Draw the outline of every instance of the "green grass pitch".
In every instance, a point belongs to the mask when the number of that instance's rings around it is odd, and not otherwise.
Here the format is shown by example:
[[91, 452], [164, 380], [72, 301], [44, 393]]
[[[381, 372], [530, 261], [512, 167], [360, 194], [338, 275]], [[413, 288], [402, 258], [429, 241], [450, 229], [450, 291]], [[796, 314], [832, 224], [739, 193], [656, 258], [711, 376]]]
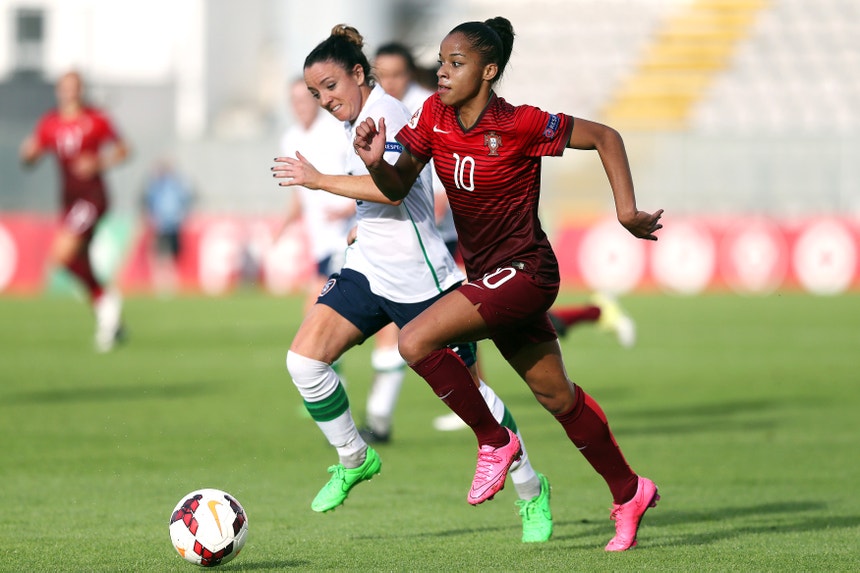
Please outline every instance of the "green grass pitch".
[[[171, 547], [167, 525], [170, 511], [183, 494], [201, 487], [217, 487], [235, 494], [249, 514], [250, 533], [244, 552], [223, 571], [858, 571], [860, 560], [860, 296], [817, 297], [789, 292], [758, 298], [721, 294], [696, 297], [638, 294], [621, 299], [638, 323], [639, 343], [626, 351], [610, 336], [586, 325], [562, 340], [569, 374], [600, 402], [632, 467], [658, 483], [663, 500], [645, 516], [635, 551], [608, 555], [602, 548], [613, 534], [608, 490], [492, 347], [482, 342], [481, 353], [486, 379], [506, 401], [523, 432], [532, 462], [553, 484], [554, 537], [548, 544], [522, 545], [513, 485], [475, 509], [464, 500], [474, 468], [475, 444], [470, 432], [438, 433], [430, 422], [447, 409], [411, 371], [400, 399], [392, 444], [380, 447], [382, 474], [353, 491], [344, 506], [329, 514], [315, 514], [308, 506], [337, 458], [313, 423], [300, 414], [300, 401], [284, 367], [285, 353], [301, 319], [302, 300], [245, 292], [225, 298], [129, 299], [125, 307], [130, 343], [108, 356], [91, 351], [92, 320], [85, 304], [66, 298], [0, 298], [0, 571], [192, 571]], [[343, 365], [354, 415], [361, 420], [369, 377], [369, 343], [348, 353]], [[584, 293], [563, 293], [562, 303], [584, 300]]]

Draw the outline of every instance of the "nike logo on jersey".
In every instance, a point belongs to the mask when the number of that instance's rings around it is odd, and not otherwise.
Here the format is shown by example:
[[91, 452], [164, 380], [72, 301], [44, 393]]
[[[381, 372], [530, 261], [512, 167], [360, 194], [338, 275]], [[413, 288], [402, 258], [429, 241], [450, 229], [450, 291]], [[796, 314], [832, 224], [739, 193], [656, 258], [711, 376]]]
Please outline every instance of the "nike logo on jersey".
[[444, 134], [448, 134], [451, 132], [439, 129], [437, 125], [434, 125], [433, 128], [433, 132], [436, 133]]

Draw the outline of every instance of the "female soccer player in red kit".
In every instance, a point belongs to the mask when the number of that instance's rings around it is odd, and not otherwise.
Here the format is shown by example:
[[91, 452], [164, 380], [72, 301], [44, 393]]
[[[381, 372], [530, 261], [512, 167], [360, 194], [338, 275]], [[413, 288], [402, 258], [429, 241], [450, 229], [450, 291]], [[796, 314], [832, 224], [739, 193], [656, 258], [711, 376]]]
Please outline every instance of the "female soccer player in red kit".
[[[635, 237], [655, 241], [663, 210], [649, 213], [637, 209], [628, 160], [620, 134], [607, 126], [563, 114], [550, 114], [532, 106], [513, 106], [495, 94], [493, 87], [503, 72], [512, 51], [514, 32], [508, 19], [494, 18], [485, 22], [467, 22], [456, 27], [441, 41], [437, 91], [395, 136], [405, 150], [393, 166], [382, 160], [386, 142], [385, 122], [368, 119], [356, 128], [354, 148], [368, 168], [370, 176], [329, 179], [327, 189], [350, 195], [374, 185], [393, 202], [404, 198], [423, 167], [432, 159], [449, 197], [469, 282], [443, 297], [402, 328], [399, 340], [400, 353], [414, 371], [426, 380], [440, 398], [472, 428], [479, 443], [479, 458], [469, 502], [475, 504], [490, 498], [497, 484], [503, 481], [516, 452], [505, 431], [486, 410], [462, 361], [445, 346], [451, 342], [491, 339], [508, 362], [526, 382], [541, 405], [559, 421], [571, 441], [606, 482], [612, 495], [616, 534], [606, 546], [606, 551], [622, 551], [634, 547], [641, 517], [659, 498], [655, 483], [631, 471], [610, 430], [604, 412], [594, 400], [567, 378], [556, 334], [546, 313], [557, 296], [560, 278], [557, 260], [538, 219], [541, 156], [559, 156], [568, 148], [598, 151], [613, 193], [618, 221]], [[282, 174], [302, 184], [303, 166], [297, 165]]]
[[[24, 166], [32, 166], [47, 152], [56, 154], [62, 182], [62, 210], [61, 223], [54, 238], [50, 254], [51, 262], [67, 269], [80, 280], [89, 293], [97, 321], [95, 342], [97, 350], [105, 352], [111, 349], [121, 334], [121, 301], [117, 294], [106, 289], [94, 275], [89, 255], [89, 248], [96, 226], [108, 207], [107, 195], [102, 173], [124, 161], [128, 155], [127, 146], [110, 121], [101, 111], [85, 104], [82, 95], [82, 80], [77, 72], [67, 72], [56, 83], [57, 108], [43, 115], [32, 134], [22, 143], [20, 154]], [[106, 145], [108, 151], [100, 153]]]

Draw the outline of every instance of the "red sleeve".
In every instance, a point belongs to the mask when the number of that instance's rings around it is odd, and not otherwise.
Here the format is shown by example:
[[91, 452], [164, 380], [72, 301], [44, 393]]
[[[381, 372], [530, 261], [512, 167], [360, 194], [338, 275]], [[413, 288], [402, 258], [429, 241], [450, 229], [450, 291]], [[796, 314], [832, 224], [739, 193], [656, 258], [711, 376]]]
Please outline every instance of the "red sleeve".
[[50, 120], [50, 116], [43, 116], [39, 121], [35, 129], [35, 136], [39, 145], [43, 149], [54, 148], [54, 135], [52, 127], [53, 122]]
[[527, 106], [522, 106], [517, 110], [521, 113], [517, 122], [522, 140], [528, 142], [524, 147], [524, 154], [534, 157], [551, 156], [558, 156], [562, 155], [569, 141], [573, 126], [573, 117], [563, 114], [551, 114], [535, 107]]
[[434, 94], [425, 101], [422, 107], [418, 109], [407, 124], [398, 133], [395, 138], [412, 155], [424, 163], [429, 162], [432, 158], [433, 150], [431, 137], [432, 133], [431, 129], [433, 124], [438, 96]]
[[100, 139], [103, 141], [116, 141], [120, 139], [119, 135], [113, 124], [106, 115], [96, 110], [93, 112], [93, 116], [98, 126]]

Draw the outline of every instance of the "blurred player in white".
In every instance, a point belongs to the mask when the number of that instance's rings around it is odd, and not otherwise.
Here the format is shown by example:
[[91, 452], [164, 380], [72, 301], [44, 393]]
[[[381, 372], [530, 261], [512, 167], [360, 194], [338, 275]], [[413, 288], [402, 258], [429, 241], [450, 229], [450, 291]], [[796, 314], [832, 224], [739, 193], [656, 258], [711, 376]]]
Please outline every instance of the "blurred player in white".
[[[367, 398], [365, 424], [360, 430], [362, 437], [369, 443], [386, 443], [390, 441], [394, 413], [404, 378], [406, 366], [397, 349], [398, 328], [392, 323], [377, 334], [377, 344], [372, 360], [376, 373]], [[386, 93], [403, 102], [410, 114], [418, 109], [433, 92], [420, 85], [416, 80], [416, 66], [412, 55], [408, 48], [398, 43], [388, 43], [378, 49], [372, 64], [374, 76]], [[456, 253], [457, 236], [444, 188], [431, 166], [432, 183], [435, 202], [434, 206], [436, 226], [452, 257]], [[447, 425], [456, 428], [461, 421], [453, 412], [453, 418]]]
[[82, 283], [88, 293], [96, 319], [95, 345], [98, 352], [110, 351], [122, 335], [121, 298], [117, 292], [108, 288], [95, 276], [88, 251], [98, 225], [108, 208], [108, 197], [103, 175], [109, 169], [125, 161], [128, 155], [128, 149], [109, 117], [100, 110], [87, 104], [83, 96], [83, 80], [77, 72], [71, 71], [61, 76], [56, 85], [56, 108], [45, 113], [38, 122], [32, 134], [25, 139], [20, 148], [20, 157], [23, 164], [28, 167], [34, 165], [47, 153], [55, 154], [60, 172], [62, 213], [60, 224], [54, 237], [49, 256], [52, 264], [65, 268]]
[[[355, 201], [345, 197], [310, 190], [300, 186], [294, 186], [288, 210], [283, 223], [282, 231], [299, 220], [303, 221], [309, 246], [316, 266], [316, 279], [306, 285], [306, 309], [315, 303], [317, 296], [330, 275], [339, 271], [342, 265], [349, 232], [354, 223]], [[283, 155], [295, 156], [296, 151], [300, 151], [306, 156], [327, 165], [332, 172], [345, 173], [346, 153], [343, 143], [344, 135], [342, 124], [329, 114], [322, 112], [317, 102], [308, 90], [303, 78], [299, 77], [290, 83], [288, 99], [296, 121], [282, 136], [280, 150]]]

